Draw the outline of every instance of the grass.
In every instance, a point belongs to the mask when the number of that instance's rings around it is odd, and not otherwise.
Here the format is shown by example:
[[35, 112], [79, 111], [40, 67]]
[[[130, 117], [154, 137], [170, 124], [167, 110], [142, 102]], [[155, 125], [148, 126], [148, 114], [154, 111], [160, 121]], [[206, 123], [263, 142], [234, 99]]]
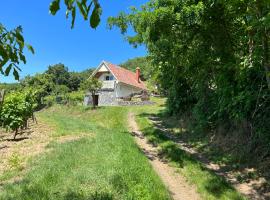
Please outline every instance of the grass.
[[[38, 113], [38, 119], [44, 121], [53, 127], [52, 135], [56, 138], [62, 136], [67, 136], [71, 135], [82, 136], [81, 138], [63, 143], [55, 142], [50, 143], [47, 147], [50, 151], [41, 155], [31, 161], [28, 165], [29, 169], [24, 177], [20, 180], [16, 182], [6, 182], [0, 186], [0, 199], [7, 200], [19, 199], [22, 200], [45, 200], [49, 199], [66, 200], [99, 200], [122, 199], [163, 200], [170, 199], [168, 192], [159, 178], [153, 171], [150, 165], [145, 157], [135, 144], [133, 139], [128, 132], [126, 119], [128, 110], [127, 108], [111, 107], [94, 110], [88, 110], [81, 107], [66, 107], [56, 106], [49, 109]], [[16, 158], [14, 163], [17, 163]]]
[[156, 99], [157, 104], [153, 106], [137, 107], [132, 108], [132, 111], [136, 113], [136, 119], [139, 126], [141, 130], [145, 135], [147, 137], [148, 141], [159, 147], [159, 151], [160, 155], [165, 157], [169, 160], [171, 164], [179, 168], [179, 173], [186, 177], [186, 178], [191, 184], [195, 185], [202, 198], [202, 199], [213, 200], [219, 199], [220, 200], [240, 200], [245, 199], [231, 186], [222, 178], [218, 176], [210, 171], [204, 168], [201, 163], [196, 160], [188, 154], [182, 150], [172, 141], [167, 138], [160, 130], [155, 128], [153, 124], [149, 120], [148, 116], [156, 116], [161, 114], [164, 110], [164, 99]]

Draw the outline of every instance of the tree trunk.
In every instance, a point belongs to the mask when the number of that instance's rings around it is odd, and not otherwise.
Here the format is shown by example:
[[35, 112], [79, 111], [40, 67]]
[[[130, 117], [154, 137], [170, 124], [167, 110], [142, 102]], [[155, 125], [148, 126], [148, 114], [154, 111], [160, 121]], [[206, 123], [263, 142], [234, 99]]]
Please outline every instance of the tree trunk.
[[264, 30], [263, 37], [263, 50], [264, 54], [263, 57], [263, 61], [262, 63], [265, 70], [267, 84], [269, 89], [270, 89], [270, 70], [269, 53], [269, 48], [267, 30]]
[[18, 133], [18, 129], [16, 129], [14, 135], [13, 140], [15, 140]]
[[[269, 32], [265, 26], [266, 25], [260, 25], [262, 26], [259, 31], [261, 32], [263, 53], [262, 58], [262, 66], [263, 66], [265, 70], [266, 80], [269, 90], [270, 88], [270, 69], [269, 52]], [[262, 19], [266, 15], [264, 11], [265, 7], [264, 1], [260, 0], [257, 0], [256, 2], [257, 6], [258, 14], [257, 13], [259, 20]]]
[[92, 104], [94, 110], [96, 108], [95, 101], [95, 93], [92, 93]]

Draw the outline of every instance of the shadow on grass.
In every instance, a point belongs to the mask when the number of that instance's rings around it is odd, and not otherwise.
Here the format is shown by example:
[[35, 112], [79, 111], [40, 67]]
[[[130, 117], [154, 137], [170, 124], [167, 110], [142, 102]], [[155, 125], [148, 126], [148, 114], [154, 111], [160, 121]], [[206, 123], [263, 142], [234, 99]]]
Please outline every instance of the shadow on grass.
[[70, 193], [67, 193], [63, 199], [66, 200], [113, 200], [113, 196], [111, 194], [103, 192], [96, 192], [90, 195], [88, 195], [86, 196], [78, 193], [72, 192], [68, 192]]
[[10, 139], [6, 139], [6, 141], [10, 141], [17, 142], [29, 139], [29, 137], [19, 137], [21, 138]]
[[[195, 185], [203, 179], [203, 180], [200, 186], [197, 187], [202, 187], [204, 191], [217, 199], [222, 199], [226, 197], [227, 193], [230, 193], [230, 200], [239, 200], [243, 199], [235, 190], [232, 186], [229, 185], [223, 177], [217, 175], [210, 170], [206, 169], [202, 163], [200, 162], [199, 155], [195, 154], [189, 153], [181, 149], [175, 141], [176, 137], [173, 139], [169, 136], [165, 128], [163, 129], [158, 126], [150, 124], [145, 125], [143, 129], [141, 130], [148, 140], [152, 144], [159, 147], [159, 156], [165, 158], [169, 161], [175, 163], [178, 167], [182, 168], [186, 167], [191, 169], [187, 174], [191, 174], [194, 176], [190, 178]], [[162, 126], [162, 119], [163, 113], [159, 113], [155, 115], [147, 113], [142, 113], [137, 116], [141, 119], [143, 118], [150, 119], [159, 123], [160, 126]], [[203, 162], [209, 164], [210, 162], [208, 159]]]

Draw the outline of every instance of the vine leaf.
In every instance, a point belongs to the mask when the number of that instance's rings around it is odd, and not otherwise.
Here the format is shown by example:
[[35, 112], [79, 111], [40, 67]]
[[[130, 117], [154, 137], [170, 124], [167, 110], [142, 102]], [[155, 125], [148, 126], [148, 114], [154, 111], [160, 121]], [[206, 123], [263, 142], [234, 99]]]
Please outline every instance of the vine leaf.
[[19, 73], [18, 72], [14, 67], [13, 72], [13, 74], [15, 78], [15, 80], [17, 80], [18, 82], [19, 78]]
[[60, 0], [55, 0], [51, 2], [49, 9], [51, 14], [54, 15], [56, 14], [59, 9], [60, 11]]
[[8, 76], [12, 67], [12, 64], [8, 64], [10, 65], [6, 68], [5, 72], [5, 76]]
[[100, 22], [100, 18], [101, 14], [102, 13], [101, 8], [99, 4], [96, 4], [90, 18], [90, 25], [92, 28], [96, 28], [98, 26]]

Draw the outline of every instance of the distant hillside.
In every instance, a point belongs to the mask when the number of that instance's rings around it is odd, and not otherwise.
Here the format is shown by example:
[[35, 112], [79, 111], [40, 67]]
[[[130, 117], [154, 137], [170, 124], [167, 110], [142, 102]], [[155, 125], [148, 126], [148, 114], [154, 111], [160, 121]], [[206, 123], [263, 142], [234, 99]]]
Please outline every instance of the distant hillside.
[[151, 76], [153, 73], [153, 67], [150, 62], [148, 58], [146, 57], [135, 57], [137, 58], [129, 59], [125, 62], [121, 64], [120, 65], [120, 66], [129, 70], [135, 72], [135, 71], [138, 66], [141, 70], [141, 77], [143, 80], [147, 80], [151, 78]]

